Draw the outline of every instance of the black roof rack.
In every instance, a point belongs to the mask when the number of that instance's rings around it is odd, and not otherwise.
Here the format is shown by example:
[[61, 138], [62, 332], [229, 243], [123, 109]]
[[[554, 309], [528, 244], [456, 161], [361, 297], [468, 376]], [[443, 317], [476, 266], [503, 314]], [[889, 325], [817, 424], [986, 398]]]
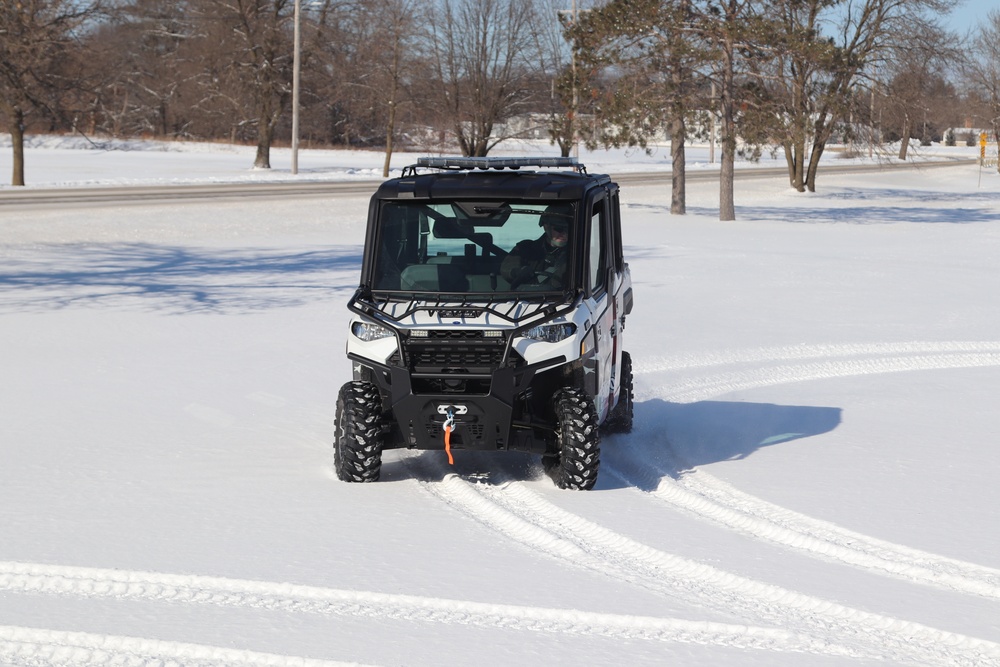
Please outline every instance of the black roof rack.
[[586, 167], [579, 163], [576, 158], [568, 157], [419, 157], [415, 165], [404, 168], [403, 173], [404, 177], [416, 174], [416, 167], [426, 167], [453, 170], [487, 170], [491, 169], [498, 170], [508, 169], [515, 170], [525, 167], [570, 168], [574, 171], [586, 174]]

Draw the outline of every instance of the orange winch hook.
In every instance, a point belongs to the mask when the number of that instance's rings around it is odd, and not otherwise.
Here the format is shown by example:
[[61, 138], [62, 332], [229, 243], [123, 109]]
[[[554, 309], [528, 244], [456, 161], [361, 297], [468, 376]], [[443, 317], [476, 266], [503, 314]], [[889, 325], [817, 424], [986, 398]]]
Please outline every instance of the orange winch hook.
[[443, 426], [445, 451], [448, 457], [449, 464], [454, 466], [454, 460], [451, 451], [450, 435], [454, 427], [454, 419], [452, 411], [450, 409], [447, 414], [447, 418]]

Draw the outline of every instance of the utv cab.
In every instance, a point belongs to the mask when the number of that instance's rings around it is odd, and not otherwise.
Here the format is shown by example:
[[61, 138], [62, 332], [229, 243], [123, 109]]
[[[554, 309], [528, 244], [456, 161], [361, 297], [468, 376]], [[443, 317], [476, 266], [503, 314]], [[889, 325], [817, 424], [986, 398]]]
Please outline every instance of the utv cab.
[[538, 454], [560, 488], [591, 489], [597, 480], [600, 456], [600, 430], [630, 432], [633, 416], [631, 357], [623, 350], [623, 329], [632, 305], [631, 277], [623, 257], [618, 186], [606, 175], [591, 175], [572, 158], [421, 158], [398, 178], [385, 181], [371, 198], [360, 285], [347, 305], [352, 313], [347, 348], [354, 378], [340, 389], [336, 413], [335, 470], [341, 481], [370, 482], [379, 478], [383, 450], [394, 448], [441, 450], [450, 458], [459, 450], [532, 452]]

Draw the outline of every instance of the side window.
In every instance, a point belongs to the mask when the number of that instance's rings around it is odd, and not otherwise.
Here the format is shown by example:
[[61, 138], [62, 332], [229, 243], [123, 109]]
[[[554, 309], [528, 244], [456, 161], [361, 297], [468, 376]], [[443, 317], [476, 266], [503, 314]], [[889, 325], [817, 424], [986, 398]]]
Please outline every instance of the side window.
[[615, 190], [611, 198], [611, 230], [613, 239], [612, 244], [612, 259], [616, 272], [620, 273], [624, 271], [624, 257], [621, 225], [619, 191]]
[[605, 289], [608, 247], [606, 216], [606, 200], [602, 199], [594, 203], [591, 216], [590, 227], [590, 244], [588, 262], [589, 283], [593, 293], [599, 293]]

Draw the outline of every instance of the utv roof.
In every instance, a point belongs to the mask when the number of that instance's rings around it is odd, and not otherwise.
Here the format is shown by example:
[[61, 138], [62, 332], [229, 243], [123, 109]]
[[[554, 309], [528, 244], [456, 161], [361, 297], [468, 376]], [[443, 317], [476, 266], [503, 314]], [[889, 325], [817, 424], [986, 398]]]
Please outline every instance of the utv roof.
[[[586, 191], [597, 185], [612, 182], [608, 175], [588, 175], [584, 167], [573, 158], [544, 157], [540, 158], [520, 157], [475, 158], [453, 157], [421, 157], [415, 164], [404, 169], [401, 177], [384, 182], [374, 196], [379, 199], [451, 199], [474, 198], [525, 199], [581, 199]], [[549, 169], [569, 168], [571, 171], [523, 171], [521, 167], [537, 167]], [[429, 168], [439, 170], [418, 174], [417, 168]]]
[[433, 167], [447, 169], [479, 169], [483, 170], [492, 169], [509, 169], [516, 170], [524, 166], [549, 167], [569, 167], [578, 172], [586, 173], [585, 166], [579, 163], [576, 158], [564, 157], [420, 157], [414, 167]]

